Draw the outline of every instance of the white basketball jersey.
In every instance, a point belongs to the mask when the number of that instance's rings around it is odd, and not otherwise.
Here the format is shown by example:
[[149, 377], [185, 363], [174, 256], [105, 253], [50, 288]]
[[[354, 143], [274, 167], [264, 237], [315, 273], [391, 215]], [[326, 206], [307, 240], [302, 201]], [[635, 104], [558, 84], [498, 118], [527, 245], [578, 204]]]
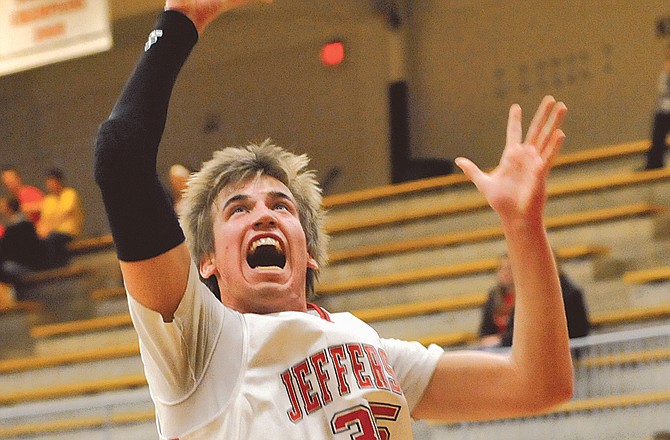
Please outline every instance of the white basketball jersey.
[[129, 304], [140, 339], [141, 352], [150, 389], [156, 408], [158, 429], [162, 439], [194, 440], [199, 439], [366, 439], [395, 440], [412, 438], [410, 411], [421, 397], [442, 352], [439, 347], [425, 348], [417, 343], [381, 339], [371, 327], [348, 313], [331, 314], [315, 307], [318, 313], [284, 312], [266, 315], [241, 314], [224, 307], [197, 278], [197, 270], [192, 266], [187, 290], [172, 323], [163, 323], [160, 315], [143, 307], [130, 297]]

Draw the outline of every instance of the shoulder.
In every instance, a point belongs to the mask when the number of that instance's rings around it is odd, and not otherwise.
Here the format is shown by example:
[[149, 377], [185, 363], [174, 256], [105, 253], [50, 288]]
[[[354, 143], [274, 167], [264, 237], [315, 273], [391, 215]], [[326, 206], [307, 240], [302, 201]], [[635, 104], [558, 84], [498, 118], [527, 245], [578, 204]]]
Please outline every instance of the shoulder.
[[63, 189], [62, 195], [61, 197], [66, 200], [71, 201], [78, 199], [78, 194], [77, 190], [71, 187], [67, 187]]
[[42, 199], [44, 196], [43, 192], [39, 189], [33, 186], [23, 186], [19, 193], [19, 197], [24, 201], [32, 201]]

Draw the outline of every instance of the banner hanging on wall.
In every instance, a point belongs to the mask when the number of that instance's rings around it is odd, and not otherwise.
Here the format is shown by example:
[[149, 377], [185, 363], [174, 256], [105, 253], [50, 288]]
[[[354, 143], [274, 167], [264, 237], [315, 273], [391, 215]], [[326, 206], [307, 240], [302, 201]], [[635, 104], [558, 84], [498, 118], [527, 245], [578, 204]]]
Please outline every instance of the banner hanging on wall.
[[0, 76], [108, 50], [112, 47], [112, 34], [107, 0], [0, 0]]

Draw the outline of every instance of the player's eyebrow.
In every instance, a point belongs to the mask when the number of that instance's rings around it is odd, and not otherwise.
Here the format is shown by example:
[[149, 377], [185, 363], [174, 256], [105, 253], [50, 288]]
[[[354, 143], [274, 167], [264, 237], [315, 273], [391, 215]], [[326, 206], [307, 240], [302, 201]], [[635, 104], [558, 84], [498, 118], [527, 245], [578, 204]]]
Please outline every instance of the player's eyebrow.
[[268, 194], [269, 197], [275, 199], [283, 199], [291, 202], [295, 204], [295, 201], [292, 196], [280, 191], [270, 191]]
[[[289, 201], [294, 204], [296, 203], [294, 199], [289, 195], [281, 191], [271, 191], [267, 193], [267, 197], [274, 199], [281, 199]], [[250, 196], [246, 194], [236, 194], [227, 199], [223, 207], [222, 206], [222, 211], [226, 209], [229, 205], [236, 202], [249, 200]]]
[[250, 196], [243, 194], [237, 194], [227, 199], [224, 205], [221, 210], [225, 210], [230, 204], [241, 201], [245, 201], [249, 199], [251, 197]]

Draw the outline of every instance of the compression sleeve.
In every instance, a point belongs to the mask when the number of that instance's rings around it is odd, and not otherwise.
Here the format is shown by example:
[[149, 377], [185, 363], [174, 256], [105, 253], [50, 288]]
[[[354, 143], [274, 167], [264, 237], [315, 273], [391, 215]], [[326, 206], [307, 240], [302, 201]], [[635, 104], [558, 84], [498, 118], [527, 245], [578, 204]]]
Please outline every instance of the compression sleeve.
[[95, 180], [100, 188], [119, 259], [123, 261], [139, 261], [159, 255], [184, 242], [184, 236], [171, 203], [157, 175], [156, 164], [158, 149], [165, 125], [170, 97], [178, 74], [198, 38], [197, 29], [187, 17], [177, 11], [166, 11], [161, 14], [140, 58], [109, 118], [99, 126], [95, 147]]

